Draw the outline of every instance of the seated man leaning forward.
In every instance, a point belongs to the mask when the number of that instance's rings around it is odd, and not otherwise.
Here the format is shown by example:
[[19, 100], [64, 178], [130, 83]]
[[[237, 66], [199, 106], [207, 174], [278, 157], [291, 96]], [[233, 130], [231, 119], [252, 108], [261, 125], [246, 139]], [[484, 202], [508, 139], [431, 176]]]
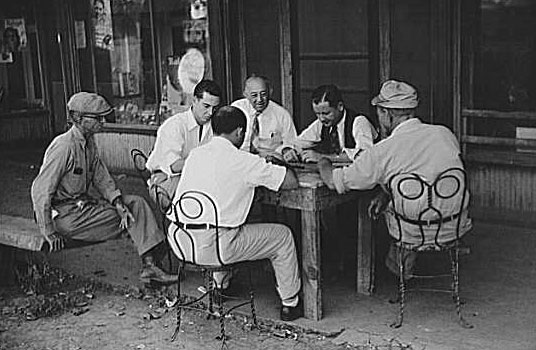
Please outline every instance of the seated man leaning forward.
[[175, 192], [185, 160], [192, 149], [208, 142], [213, 136], [210, 120], [221, 99], [221, 88], [212, 80], [201, 80], [194, 89], [194, 97], [192, 106], [186, 111], [177, 114], [167, 119], [158, 129], [154, 148], [149, 157], [146, 166], [152, 174], [148, 182], [150, 195], [154, 198], [153, 186], [157, 185], [171, 194]]
[[321, 85], [314, 90], [311, 97], [313, 110], [317, 118], [304, 130], [300, 134], [294, 144], [287, 144], [282, 147], [283, 158], [287, 161], [294, 161], [315, 162], [322, 157], [327, 157], [333, 161], [352, 161], [363, 150], [370, 148], [374, 141], [378, 138], [378, 134], [372, 123], [364, 115], [360, 115], [345, 107], [340, 90], [334, 85]]
[[[296, 176], [291, 169], [269, 163], [259, 156], [239, 150], [244, 140], [246, 125], [246, 117], [240, 109], [230, 106], [225, 106], [218, 110], [212, 120], [215, 137], [208, 143], [193, 150], [187, 158], [175, 196], [176, 200], [186, 191], [193, 190], [200, 191], [211, 197], [218, 207], [220, 247], [223, 261], [229, 263], [247, 260], [269, 259], [274, 269], [278, 292], [282, 300], [281, 319], [288, 321], [301, 317], [302, 310], [298, 295], [301, 286], [295, 246], [291, 230], [282, 224], [266, 223], [247, 224], [245, 221], [252, 204], [256, 186], [264, 186], [273, 191], [298, 187], [298, 182]], [[199, 264], [218, 264], [218, 259], [214, 250], [215, 228], [188, 229], [196, 241], [196, 259]], [[181, 234], [182, 228], [176, 233], [183, 252], [188, 252], [190, 243], [186, 234]], [[227, 289], [229, 281], [225, 274], [217, 274], [215, 278], [220, 289]], [[204, 221], [202, 216], [194, 222], [215, 225], [214, 219], [208, 216]], [[171, 247], [180, 257], [179, 248], [171, 238]], [[177, 228], [172, 222], [169, 228], [169, 235], [173, 234]], [[181, 222], [187, 223], [192, 221], [185, 218]]]
[[145, 283], [171, 283], [177, 281], [177, 276], [166, 273], [155, 265], [164, 255], [166, 251], [165, 236], [160, 229], [148, 203], [141, 197], [129, 195], [123, 196], [117, 188], [105, 165], [99, 157], [93, 135], [100, 131], [107, 115], [114, 112], [108, 102], [98, 94], [86, 92], [78, 92], [71, 97], [67, 105], [69, 116], [73, 125], [68, 131], [56, 137], [47, 148], [40, 171], [32, 185], [31, 194], [38, 227], [50, 246], [51, 251], [63, 248], [65, 238], [89, 242], [102, 242], [119, 236], [126, 229], [135, 244], [142, 259], [143, 265], [140, 280]]
[[297, 134], [291, 115], [287, 110], [275, 102], [271, 100], [272, 89], [269, 81], [266, 77], [252, 75], [245, 81], [243, 94], [245, 98], [234, 101], [231, 105], [242, 110], [247, 117], [247, 126], [245, 140], [241, 147], [243, 150], [263, 156], [274, 155], [276, 151], [279, 152], [282, 145], [294, 142]]
[[[417, 92], [411, 85], [390, 79], [382, 85], [379, 95], [373, 98], [371, 102], [376, 109], [380, 124], [383, 140], [363, 152], [349, 167], [334, 169], [328, 158], [320, 159], [318, 166], [322, 179], [330, 189], [335, 189], [341, 194], [351, 190], [361, 190], [370, 189], [377, 185], [386, 186], [391, 176], [401, 173], [414, 173], [429, 181], [433, 180], [442, 172], [452, 167], [463, 168], [458, 141], [453, 133], [445, 126], [424, 124], [415, 115], [415, 109], [418, 104]], [[398, 276], [399, 270], [396, 255], [396, 246], [392, 245], [386, 260], [387, 267]], [[392, 211], [388, 209], [385, 213], [389, 232], [392, 237], [399, 237], [398, 227]], [[405, 269], [409, 277], [412, 273], [417, 253], [404, 249], [405, 261]], [[471, 226], [467, 208], [469, 196], [468, 193], [460, 229], [460, 236], [469, 231]], [[455, 238], [456, 221], [452, 220], [441, 227], [447, 241]], [[378, 216], [383, 205], [387, 205], [387, 197], [383, 194], [383, 200], [374, 199], [369, 210], [372, 216]], [[413, 230], [407, 234], [420, 237], [419, 225], [404, 225], [404, 229]], [[436, 227], [432, 227], [429, 233], [435, 235]]]

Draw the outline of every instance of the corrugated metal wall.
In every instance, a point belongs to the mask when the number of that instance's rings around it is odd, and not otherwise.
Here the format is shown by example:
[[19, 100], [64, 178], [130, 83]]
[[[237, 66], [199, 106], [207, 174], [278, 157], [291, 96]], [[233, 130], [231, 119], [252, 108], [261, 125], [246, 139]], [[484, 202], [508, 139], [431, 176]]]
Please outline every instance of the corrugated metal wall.
[[100, 155], [111, 172], [125, 172], [132, 173], [135, 171], [130, 153], [131, 149], [136, 148], [141, 150], [148, 156], [152, 150], [156, 137], [155, 135], [151, 135], [130, 133], [107, 133], [100, 133], [95, 135], [96, 142], [99, 149]]
[[494, 220], [502, 220], [525, 222], [536, 222], [534, 218], [536, 211], [536, 168], [526, 167], [517, 167], [512, 165], [470, 164], [468, 168], [470, 190], [472, 194], [472, 209], [476, 212], [483, 218], [488, 218]]

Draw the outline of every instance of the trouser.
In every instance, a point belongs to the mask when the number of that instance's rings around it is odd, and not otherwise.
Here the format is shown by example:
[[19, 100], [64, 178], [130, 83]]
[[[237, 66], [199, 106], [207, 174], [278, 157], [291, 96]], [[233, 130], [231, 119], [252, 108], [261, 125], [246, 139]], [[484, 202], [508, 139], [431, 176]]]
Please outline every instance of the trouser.
[[[286, 225], [269, 223], [260, 223], [256, 224], [246, 224], [236, 228], [219, 228], [221, 256], [224, 263], [230, 263], [251, 260], [269, 259], [274, 269], [278, 292], [283, 302], [296, 297], [301, 287], [301, 280], [299, 274], [296, 250], [291, 230]], [[187, 230], [192, 236], [195, 247], [196, 264], [218, 264], [215, 243], [215, 229], [202, 230]], [[176, 255], [181, 259], [181, 250], [187, 261], [192, 261], [193, 249], [187, 234], [182, 230], [171, 224], [169, 230], [168, 238], [171, 246]], [[225, 279], [225, 274], [217, 274], [215, 278], [217, 283]]]
[[[56, 231], [63, 236], [70, 239], [91, 242], [97, 242], [104, 241], [118, 237], [123, 231], [120, 227], [120, 218], [114, 206], [103, 199], [95, 199], [97, 200], [85, 202], [85, 207], [81, 208], [73, 200], [54, 207], [58, 214], [54, 220]], [[154, 215], [149, 205], [143, 198], [133, 195], [126, 195], [122, 197], [125, 204], [130, 210], [135, 218], [135, 222], [130, 222], [127, 231], [134, 242], [140, 256], [149, 251], [165, 239], [163, 232], [159, 229]]]
[[169, 177], [163, 172], [158, 172], [151, 175], [151, 177], [148, 181], [148, 188], [150, 196], [153, 201], [158, 204], [158, 199], [156, 197], [154, 186], [157, 185], [166, 192], [170, 199], [172, 199], [174, 195], [180, 179], [180, 175]]

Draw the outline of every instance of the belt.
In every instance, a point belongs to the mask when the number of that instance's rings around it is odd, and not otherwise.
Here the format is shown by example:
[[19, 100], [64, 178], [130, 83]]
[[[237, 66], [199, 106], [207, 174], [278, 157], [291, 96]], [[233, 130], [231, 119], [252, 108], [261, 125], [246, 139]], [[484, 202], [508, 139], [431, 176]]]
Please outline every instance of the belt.
[[[216, 226], [212, 224], [204, 223], [195, 224], [195, 223], [186, 223], [179, 222], [177, 226], [182, 229], [188, 230], [190, 229], [194, 230], [198, 230], [202, 229], [207, 230], [212, 228], [216, 228]], [[222, 228], [224, 227], [219, 227]]]
[[458, 213], [453, 215], [445, 217], [441, 219], [423, 220], [415, 220], [405, 217], [401, 215], [398, 216], [399, 218], [408, 223], [420, 226], [425, 226], [436, 225], [440, 223], [446, 223], [458, 218], [461, 215]]

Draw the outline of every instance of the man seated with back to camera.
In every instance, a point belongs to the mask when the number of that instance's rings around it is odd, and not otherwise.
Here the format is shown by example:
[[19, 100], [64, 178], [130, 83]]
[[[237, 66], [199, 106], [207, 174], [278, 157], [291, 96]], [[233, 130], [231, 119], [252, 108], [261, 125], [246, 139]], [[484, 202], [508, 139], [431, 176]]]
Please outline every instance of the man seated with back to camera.
[[[245, 114], [238, 108], [226, 105], [217, 111], [212, 120], [214, 136], [210, 142], [191, 151], [185, 163], [180, 181], [174, 198], [175, 204], [184, 192], [191, 190], [201, 191], [214, 200], [218, 208], [220, 247], [223, 261], [227, 263], [251, 260], [269, 259], [275, 272], [276, 287], [281, 299], [281, 319], [287, 321], [301, 317], [303, 312], [298, 294], [301, 286], [296, 250], [291, 230], [284, 225], [275, 223], [246, 223], [246, 218], [251, 208], [256, 186], [263, 186], [273, 191], [295, 188], [299, 185], [293, 170], [277, 165], [271, 164], [261, 157], [239, 149], [243, 143], [246, 132], [247, 123]], [[204, 264], [218, 264], [217, 255], [214, 249], [215, 227], [195, 229], [189, 229], [195, 241], [197, 251], [195, 252], [197, 261]], [[180, 258], [181, 252], [188, 252], [190, 243], [187, 234], [180, 234], [180, 228], [177, 232], [179, 248], [174, 239], [170, 240], [171, 247]], [[216, 273], [214, 277], [219, 288], [224, 289], [229, 288], [229, 276], [225, 273]], [[215, 226], [214, 218], [204, 211], [204, 215], [194, 221], [183, 218], [183, 223], [204, 223]], [[173, 236], [178, 227], [171, 223], [167, 234]], [[175, 220], [172, 214], [169, 219]]]
[[[452, 167], [464, 168], [460, 155], [460, 146], [455, 136], [446, 126], [426, 124], [416, 117], [415, 111], [419, 103], [416, 89], [407, 83], [389, 79], [382, 86], [379, 94], [371, 100], [371, 104], [376, 107], [383, 139], [361, 154], [349, 167], [336, 169], [328, 158], [323, 158], [318, 163], [321, 178], [329, 188], [342, 194], [350, 190], [367, 190], [379, 185], [384, 189], [393, 175], [401, 173], [414, 173], [430, 181], [434, 179], [442, 172]], [[399, 234], [398, 224], [393, 212], [388, 205], [389, 199], [387, 192], [381, 192], [371, 203], [368, 211], [374, 218], [384, 212], [389, 233], [395, 239]], [[402, 250], [406, 279], [413, 274], [417, 253], [392, 243], [386, 258], [386, 267], [395, 274], [399, 274], [397, 254], [398, 249]], [[467, 193], [461, 220], [460, 237], [471, 229], [472, 225], [468, 213], [469, 193]], [[455, 239], [456, 220], [452, 220], [441, 225], [444, 240]], [[420, 237], [420, 225], [403, 225], [409, 236]], [[437, 226], [425, 228], [425, 235], [435, 235]]]

